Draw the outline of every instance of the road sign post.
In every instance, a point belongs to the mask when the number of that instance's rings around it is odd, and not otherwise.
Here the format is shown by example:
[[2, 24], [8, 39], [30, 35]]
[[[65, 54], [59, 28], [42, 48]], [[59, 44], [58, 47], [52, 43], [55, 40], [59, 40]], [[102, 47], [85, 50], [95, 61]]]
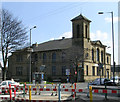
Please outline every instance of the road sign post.
[[101, 63], [97, 64], [99, 65], [99, 69], [100, 75], [100, 86], [101, 84], [101, 69], [103, 68], [103, 64]]

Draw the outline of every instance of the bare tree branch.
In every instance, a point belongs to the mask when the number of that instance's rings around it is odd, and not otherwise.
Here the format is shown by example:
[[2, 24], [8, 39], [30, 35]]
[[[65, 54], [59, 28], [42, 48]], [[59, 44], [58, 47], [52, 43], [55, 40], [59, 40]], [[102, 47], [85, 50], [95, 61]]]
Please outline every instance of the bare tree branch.
[[8, 10], [2, 9], [1, 24], [1, 48], [2, 53], [3, 65], [3, 80], [5, 80], [6, 76], [6, 70], [8, 59], [8, 54], [17, 49], [24, 46], [26, 43], [27, 37], [26, 33], [27, 35], [26, 28], [22, 25], [22, 21], [20, 21], [16, 18], [13, 18], [12, 14], [7, 11]]

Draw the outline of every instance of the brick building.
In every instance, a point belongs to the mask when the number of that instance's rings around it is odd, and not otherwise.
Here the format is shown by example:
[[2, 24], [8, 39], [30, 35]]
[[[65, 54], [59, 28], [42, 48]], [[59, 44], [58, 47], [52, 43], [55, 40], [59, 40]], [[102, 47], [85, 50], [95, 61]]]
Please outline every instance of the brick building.
[[[111, 76], [111, 55], [107, 53], [106, 52], [106, 48], [107, 46], [102, 44], [100, 40], [95, 41], [91, 41], [90, 38], [90, 23], [91, 21], [82, 15], [80, 13], [80, 15], [72, 19], [72, 38], [64, 38], [57, 40], [53, 40], [39, 44], [33, 44], [31, 48], [32, 48], [32, 59], [31, 63], [32, 79], [36, 79], [39, 80], [40, 67], [45, 66], [44, 74], [45, 80], [56, 80], [58, 79], [64, 81], [65, 81], [68, 77], [70, 81], [74, 80], [81, 81], [93, 80], [96, 78], [100, 77], [100, 73], [102, 77], [106, 77], [110, 78]], [[29, 79], [30, 55], [29, 48], [23, 48], [25, 49], [18, 50], [12, 53], [13, 54], [9, 57], [8, 70], [10, 79], [11, 78], [16, 78], [21, 80], [19, 81], [28, 81]], [[69, 69], [70, 73], [66, 76], [66, 69], [68, 71]], [[104, 66], [100, 68], [98, 66], [100, 63]]]

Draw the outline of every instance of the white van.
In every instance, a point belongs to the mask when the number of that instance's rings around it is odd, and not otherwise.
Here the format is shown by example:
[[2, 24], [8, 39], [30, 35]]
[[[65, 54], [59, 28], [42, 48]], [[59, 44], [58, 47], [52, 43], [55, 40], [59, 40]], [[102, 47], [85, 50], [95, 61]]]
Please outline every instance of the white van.
[[[119, 85], [120, 85], [120, 77], [116, 76], [115, 79], [115, 83]], [[113, 78], [111, 78], [112, 83], [113, 82]]]

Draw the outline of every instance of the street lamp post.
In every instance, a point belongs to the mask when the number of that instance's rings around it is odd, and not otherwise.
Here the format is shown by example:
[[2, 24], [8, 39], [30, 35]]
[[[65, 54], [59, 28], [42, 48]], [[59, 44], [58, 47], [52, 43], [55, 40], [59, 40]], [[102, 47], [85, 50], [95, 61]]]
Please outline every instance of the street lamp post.
[[32, 29], [36, 28], [36, 26], [35, 26], [31, 28], [30, 31], [30, 67], [29, 71], [30, 69], [29, 74], [29, 81], [31, 84], [31, 50], [32, 52], [31, 47], [31, 33]]
[[[113, 11], [111, 12], [105, 12], [107, 13], [111, 13], [112, 21], [112, 37], [113, 49], [113, 82], [115, 82], [115, 78], [114, 80], [115, 76], [115, 67], [114, 54], [114, 33], [113, 20]], [[104, 14], [104, 12], [98, 12], [98, 14]]]

